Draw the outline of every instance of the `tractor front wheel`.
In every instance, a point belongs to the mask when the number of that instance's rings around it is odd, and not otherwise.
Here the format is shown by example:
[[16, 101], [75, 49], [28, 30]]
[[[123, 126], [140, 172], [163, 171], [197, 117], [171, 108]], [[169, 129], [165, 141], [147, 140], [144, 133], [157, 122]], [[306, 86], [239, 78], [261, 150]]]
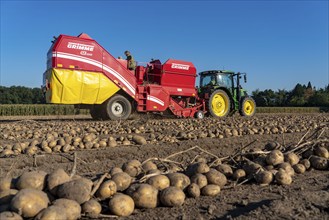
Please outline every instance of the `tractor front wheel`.
[[239, 111], [241, 116], [246, 116], [250, 117], [254, 115], [256, 110], [256, 104], [253, 98], [249, 97], [244, 97], [246, 98], [243, 98], [240, 104], [240, 106]]
[[224, 117], [228, 115], [230, 111], [231, 102], [229, 97], [225, 91], [220, 89], [215, 91], [214, 91], [211, 96], [208, 103], [208, 106], [210, 114], [214, 117]]
[[109, 99], [104, 103], [105, 105], [106, 113], [106, 117], [112, 120], [117, 120], [121, 119], [125, 120], [126, 119], [130, 116], [132, 109], [132, 107], [130, 102], [128, 99], [121, 95], [115, 95]]

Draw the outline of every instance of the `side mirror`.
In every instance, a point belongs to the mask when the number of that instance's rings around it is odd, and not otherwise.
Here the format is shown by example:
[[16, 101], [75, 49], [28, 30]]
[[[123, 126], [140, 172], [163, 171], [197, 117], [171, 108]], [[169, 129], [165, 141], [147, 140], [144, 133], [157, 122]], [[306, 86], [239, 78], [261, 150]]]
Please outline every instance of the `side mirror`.
[[244, 78], [244, 82], [246, 83], [247, 82], [247, 78], [245, 73]]

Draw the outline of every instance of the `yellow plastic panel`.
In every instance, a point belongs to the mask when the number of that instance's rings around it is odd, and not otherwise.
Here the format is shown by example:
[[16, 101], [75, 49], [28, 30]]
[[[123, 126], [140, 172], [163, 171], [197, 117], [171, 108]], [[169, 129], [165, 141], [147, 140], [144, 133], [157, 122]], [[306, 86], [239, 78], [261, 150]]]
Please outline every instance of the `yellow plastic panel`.
[[46, 77], [50, 83], [50, 90], [47, 91], [46, 96], [47, 102], [53, 103], [68, 104], [100, 104], [102, 103], [118, 91], [119, 87], [117, 86], [109, 79], [101, 73], [84, 71], [65, 69], [54, 69], [48, 70]]

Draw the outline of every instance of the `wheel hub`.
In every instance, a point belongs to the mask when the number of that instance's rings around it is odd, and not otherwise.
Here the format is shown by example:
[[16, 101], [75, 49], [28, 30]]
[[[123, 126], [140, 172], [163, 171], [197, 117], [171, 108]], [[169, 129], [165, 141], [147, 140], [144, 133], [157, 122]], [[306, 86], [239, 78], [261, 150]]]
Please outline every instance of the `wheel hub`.
[[123, 111], [123, 107], [121, 103], [117, 102], [113, 103], [113, 104], [111, 109], [113, 114], [117, 116], [122, 115]]

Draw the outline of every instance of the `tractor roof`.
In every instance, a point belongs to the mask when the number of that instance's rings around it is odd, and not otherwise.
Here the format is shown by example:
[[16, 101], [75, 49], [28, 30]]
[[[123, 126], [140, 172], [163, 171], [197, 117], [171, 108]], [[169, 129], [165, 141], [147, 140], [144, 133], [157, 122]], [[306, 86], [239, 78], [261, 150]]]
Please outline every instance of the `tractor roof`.
[[200, 77], [202, 75], [208, 75], [220, 73], [227, 74], [234, 74], [235, 72], [227, 70], [207, 70], [209, 71], [204, 71], [199, 73]]

